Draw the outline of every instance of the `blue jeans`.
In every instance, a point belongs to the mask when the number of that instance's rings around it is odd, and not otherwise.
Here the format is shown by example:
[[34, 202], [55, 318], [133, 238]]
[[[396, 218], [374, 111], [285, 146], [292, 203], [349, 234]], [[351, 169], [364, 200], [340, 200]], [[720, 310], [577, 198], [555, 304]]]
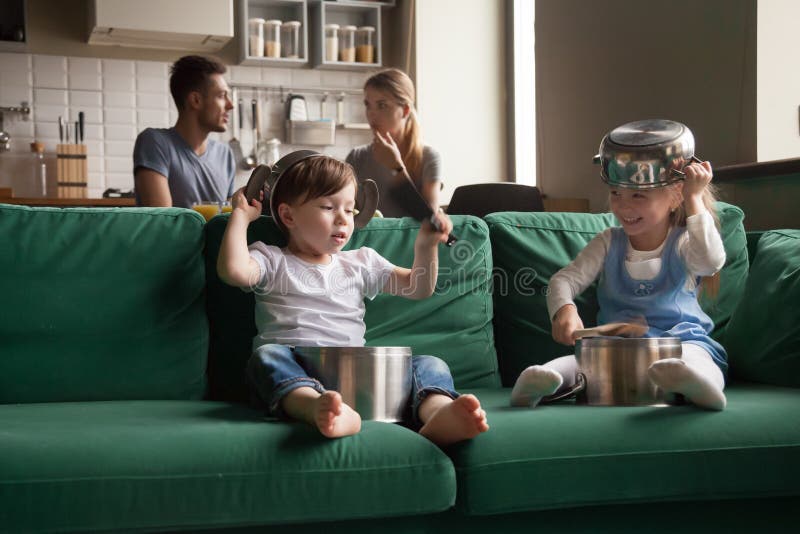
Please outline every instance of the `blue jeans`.
[[[321, 382], [310, 374], [308, 369], [304, 368], [295, 357], [292, 347], [276, 344], [267, 344], [256, 349], [249, 359], [246, 370], [252, 401], [258, 408], [265, 410], [268, 415], [281, 417], [285, 415], [281, 408], [281, 401], [287, 393], [301, 387], [310, 387], [322, 394], [327, 390]], [[412, 387], [406, 422], [416, 429], [422, 425], [418, 415], [419, 406], [427, 396], [434, 393], [446, 395], [454, 399], [460, 395], [455, 391], [450, 371], [445, 361], [433, 356], [412, 356]]]

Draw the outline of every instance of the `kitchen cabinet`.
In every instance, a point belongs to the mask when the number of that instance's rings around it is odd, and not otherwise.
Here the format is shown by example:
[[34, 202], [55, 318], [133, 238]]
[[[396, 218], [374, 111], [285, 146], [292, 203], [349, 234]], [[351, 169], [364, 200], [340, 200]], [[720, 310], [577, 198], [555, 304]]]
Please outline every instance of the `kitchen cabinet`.
[[0, 52], [25, 52], [27, 47], [26, 42], [27, 38], [26, 27], [26, 4], [25, 0], [7, 0], [0, 3]]
[[[237, 0], [236, 36], [238, 41], [239, 57], [240, 64], [245, 65], [279, 67], [302, 67], [308, 65], [308, 12], [306, 0]], [[290, 21], [300, 22], [297, 57], [285, 57], [288, 51], [286, 46], [279, 47], [280, 53], [275, 54], [280, 57], [270, 57], [256, 54], [251, 48], [251, 30], [249, 21], [253, 19], [278, 20], [284, 23]], [[285, 45], [285, 33], [281, 32], [281, 43]], [[264, 43], [266, 48], [268, 36], [264, 35]]]
[[[324, 69], [352, 70], [371, 69], [382, 65], [381, 34], [381, 2], [368, 2], [322, 1], [313, 4], [310, 9], [310, 20], [312, 40], [312, 51], [311, 60], [314, 67]], [[357, 61], [364, 56], [353, 54], [352, 61], [343, 58], [341, 53], [343, 45], [340, 34], [336, 45], [339, 49], [339, 54], [330, 54], [330, 41], [326, 36], [325, 29], [328, 24], [338, 25], [340, 29], [346, 26], [355, 26], [356, 28], [369, 27], [373, 28], [372, 43], [374, 48], [372, 52], [373, 62]]]
[[[392, 7], [396, 4], [393, 0], [381, 1], [352, 0], [332, 1], [307, 0], [236, 0], [236, 36], [238, 44], [239, 63], [243, 65], [277, 67], [312, 67], [324, 69], [353, 70], [371, 69], [382, 66], [381, 33], [382, 8]], [[349, 55], [336, 52], [335, 59], [326, 53], [326, 42], [325, 27], [329, 24], [336, 24], [341, 28], [348, 25], [357, 28], [369, 27], [373, 30], [362, 30], [358, 36], [371, 35], [371, 45], [360, 46], [358, 42]], [[279, 55], [269, 43], [269, 28], [273, 27], [270, 23], [264, 24], [263, 45], [251, 23], [254, 18], [263, 21], [282, 21], [282, 27]], [[286, 21], [299, 21], [299, 53], [294, 57], [286, 57]], [[264, 45], [264, 53], [253, 52], [259, 49]]]

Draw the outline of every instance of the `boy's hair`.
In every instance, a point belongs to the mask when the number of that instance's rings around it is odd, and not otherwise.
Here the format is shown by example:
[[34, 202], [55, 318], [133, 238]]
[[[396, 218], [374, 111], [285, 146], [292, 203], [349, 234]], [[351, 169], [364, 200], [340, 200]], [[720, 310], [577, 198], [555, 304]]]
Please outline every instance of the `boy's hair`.
[[[721, 226], [718, 215], [716, 211], [717, 189], [713, 184], [709, 183], [706, 187], [703, 193], [703, 202], [706, 209], [713, 217], [717, 230], [721, 230]], [[716, 272], [713, 276], [702, 277], [699, 288], [699, 294], [712, 299], [716, 298], [719, 292], [720, 286], [720, 272]], [[670, 214], [670, 223], [674, 226], [686, 226], [686, 214], [683, 202]]]
[[209, 85], [209, 78], [215, 74], [225, 74], [227, 70], [226, 66], [215, 58], [195, 55], [189, 55], [178, 59], [170, 68], [170, 90], [178, 111], [183, 111], [186, 99], [191, 92], [196, 91], [204, 93]]
[[333, 195], [351, 183], [357, 187], [357, 182], [354, 171], [351, 165], [328, 156], [318, 156], [309, 158], [301, 161], [291, 167], [282, 175], [271, 194], [270, 202], [275, 209], [275, 221], [281, 231], [288, 237], [289, 232], [277, 211], [281, 203], [302, 204], [320, 197]]

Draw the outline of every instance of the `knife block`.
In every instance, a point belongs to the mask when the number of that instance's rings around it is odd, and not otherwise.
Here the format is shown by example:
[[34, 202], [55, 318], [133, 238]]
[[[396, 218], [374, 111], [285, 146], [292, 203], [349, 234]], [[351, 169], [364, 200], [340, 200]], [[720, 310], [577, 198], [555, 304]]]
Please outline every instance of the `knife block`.
[[87, 163], [87, 148], [85, 144], [57, 144], [57, 198], [85, 198], [87, 194], [88, 168]]

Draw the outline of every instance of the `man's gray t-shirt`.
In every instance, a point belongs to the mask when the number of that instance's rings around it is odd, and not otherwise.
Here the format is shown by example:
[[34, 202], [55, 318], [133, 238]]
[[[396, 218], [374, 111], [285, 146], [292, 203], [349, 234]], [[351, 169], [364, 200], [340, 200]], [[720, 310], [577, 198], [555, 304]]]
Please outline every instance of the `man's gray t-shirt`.
[[[390, 186], [397, 178], [392, 175], [392, 170], [382, 165], [374, 158], [371, 145], [365, 145], [354, 148], [348, 155], [345, 161], [353, 166], [359, 183], [367, 179], [371, 179], [375, 181], [378, 187], [380, 197], [378, 208], [385, 217], [402, 217], [411, 215], [404, 208], [396, 203], [389, 193]], [[422, 176], [421, 183], [441, 180], [441, 160], [437, 151], [428, 146], [424, 146], [422, 160]]]
[[[210, 201], [223, 201], [231, 197], [234, 191], [234, 181], [236, 164], [230, 148], [227, 144], [208, 139], [205, 154], [198, 156], [174, 128], [163, 129], [147, 128], [138, 135], [134, 149], [134, 172], [141, 167], [150, 169], [166, 177], [172, 198], [173, 206], [190, 208], [193, 202]], [[136, 197], [137, 205], [142, 203], [137, 193]]]

